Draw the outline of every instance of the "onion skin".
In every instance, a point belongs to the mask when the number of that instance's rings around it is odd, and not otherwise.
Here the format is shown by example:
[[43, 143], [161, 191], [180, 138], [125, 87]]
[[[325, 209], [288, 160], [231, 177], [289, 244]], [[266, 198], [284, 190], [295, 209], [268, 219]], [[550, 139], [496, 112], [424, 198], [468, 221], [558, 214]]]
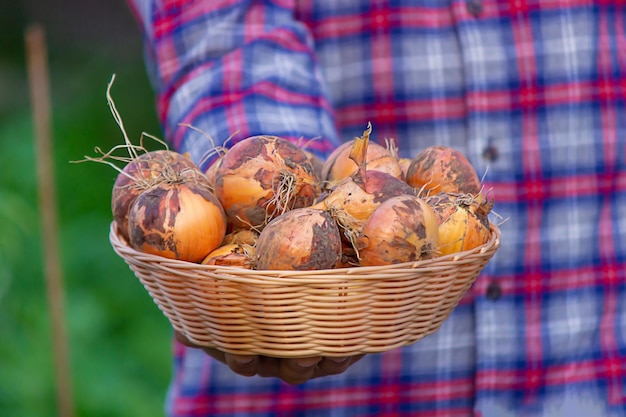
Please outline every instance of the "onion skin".
[[333, 268], [342, 261], [342, 244], [339, 230], [333, 218], [326, 211], [309, 208], [298, 208], [285, 213], [275, 218], [264, 228], [259, 237], [256, 250], [256, 269], [263, 270], [317, 270]]
[[140, 194], [157, 183], [168, 178], [184, 175], [186, 170], [198, 170], [197, 166], [186, 156], [170, 150], [157, 150], [141, 154], [135, 159], [126, 164], [116, 178], [112, 191], [111, 200], [111, 208], [114, 220], [122, 237], [128, 241], [128, 215], [131, 207]]
[[[322, 178], [325, 183], [324, 188], [333, 188], [346, 178], [348, 178], [358, 172], [358, 166], [350, 157], [350, 153], [355, 140], [344, 143], [333, 151], [326, 160], [322, 172]], [[398, 160], [390, 150], [379, 144], [374, 142], [370, 142], [367, 147], [367, 151], [365, 159], [367, 165], [367, 169], [384, 172], [399, 179], [403, 179], [402, 169]]]
[[226, 231], [226, 219], [225, 214], [218, 201], [209, 190], [207, 183], [189, 181], [173, 183], [163, 182], [144, 192], [137, 198], [129, 213], [129, 243], [133, 248], [147, 253], [190, 262], [200, 262], [223, 241]]
[[216, 194], [226, 213], [228, 222], [233, 230], [245, 228], [255, 228], [260, 230], [273, 218], [291, 209], [310, 206], [314, 202], [319, 190], [314, 170], [305, 152], [287, 140], [273, 136], [253, 136], [237, 143], [224, 155], [216, 173], [214, 188]]
[[389, 199], [382, 203], [372, 214], [365, 224], [361, 233], [357, 240], [357, 248], [361, 266], [372, 266], [387, 265], [433, 258], [436, 254], [438, 243], [438, 226], [434, 211], [424, 200], [415, 196], [397, 196]]
[[407, 169], [406, 178], [407, 183], [418, 190], [435, 193], [444, 192], [448, 193], [469, 194], [479, 197], [481, 190], [481, 185], [479, 177], [471, 164], [461, 152], [453, 148], [441, 146], [431, 146], [423, 150], [414, 157]]

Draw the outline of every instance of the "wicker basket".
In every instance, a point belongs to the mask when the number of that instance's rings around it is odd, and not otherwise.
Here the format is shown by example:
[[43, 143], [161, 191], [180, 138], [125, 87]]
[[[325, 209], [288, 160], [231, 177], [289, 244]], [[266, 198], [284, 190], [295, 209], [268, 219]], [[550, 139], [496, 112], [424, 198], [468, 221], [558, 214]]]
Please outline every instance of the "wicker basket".
[[452, 311], [500, 245], [500, 230], [492, 224], [491, 239], [487, 244], [473, 250], [430, 260], [379, 267], [360, 267], [314, 271], [256, 271], [231, 267], [203, 265], [168, 259], [143, 253], [130, 248], [117, 233], [116, 224], [111, 223], [110, 240], [115, 250], [127, 263], [174, 328], [196, 344], [238, 354], [254, 354], [287, 358], [314, 356], [339, 356], [381, 352], [411, 344], [436, 331]]

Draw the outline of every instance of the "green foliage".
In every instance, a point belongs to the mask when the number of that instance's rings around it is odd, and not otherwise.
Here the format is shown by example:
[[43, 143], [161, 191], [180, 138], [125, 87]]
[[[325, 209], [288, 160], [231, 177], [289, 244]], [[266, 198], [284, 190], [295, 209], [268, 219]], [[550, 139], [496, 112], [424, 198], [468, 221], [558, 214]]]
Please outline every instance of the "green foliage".
[[[102, 57], [68, 67], [52, 66], [54, 164], [56, 181], [59, 243], [65, 286], [65, 311], [70, 342], [73, 391], [77, 416], [128, 417], [161, 415], [170, 371], [171, 330], [169, 324], [123, 261], [115, 254], [108, 241], [110, 220], [110, 192], [116, 173], [110, 166], [89, 162], [77, 164], [71, 162], [92, 154], [95, 146], [107, 149], [122, 142], [122, 136], [109, 111], [105, 98], [106, 87], [113, 72], [118, 72], [112, 94], [131, 138], [138, 138], [142, 131], [161, 136], [154, 114], [153, 94], [148, 84], [141, 59], [121, 65]], [[51, 328], [44, 273], [33, 130], [29, 106], [24, 97], [18, 97], [14, 109], [0, 114], [0, 225], [0, 335], [0, 416], [35, 417], [57, 416]], [[26, 92], [24, 70], [22, 82]]]

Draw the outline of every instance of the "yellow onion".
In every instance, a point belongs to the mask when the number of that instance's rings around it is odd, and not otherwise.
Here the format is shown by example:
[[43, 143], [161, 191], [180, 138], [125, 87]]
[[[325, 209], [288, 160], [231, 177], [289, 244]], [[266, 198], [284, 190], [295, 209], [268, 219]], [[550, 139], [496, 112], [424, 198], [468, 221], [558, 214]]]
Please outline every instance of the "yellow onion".
[[387, 265], [433, 258], [436, 254], [436, 250], [438, 246], [438, 226], [434, 211], [424, 200], [418, 197], [406, 195], [390, 198], [379, 205], [366, 222], [356, 242], [360, 264], [364, 266]]
[[250, 245], [238, 243], [227, 243], [229, 244], [224, 244], [213, 251], [206, 256], [201, 263], [207, 265], [230, 266], [248, 269], [252, 269], [255, 255], [255, 247]]
[[353, 243], [355, 237], [362, 227], [363, 223], [382, 202], [392, 197], [402, 195], [415, 195], [415, 190], [404, 181], [388, 173], [371, 169], [366, 159], [368, 154], [370, 127], [368, 127], [363, 136], [354, 140], [350, 149], [350, 159], [358, 169], [350, 176], [344, 179], [335, 187], [329, 191], [328, 195], [312, 207], [329, 211], [333, 216], [343, 231], [346, 238]]
[[165, 180], [171, 180], [185, 174], [187, 170], [198, 171], [197, 166], [185, 155], [169, 150], [157, 150], [141, 154], [126, 164], [117, 176], [112, 190], [111, 201], [111, 210], [120, 235], [128, 241], [128, 213], [133, 203], [140, 194], [154, 185]]
[[240, 229], [242, 230], [233, 231], [227, 234], [223, 240], [222, 245], [229, 244], [243, 244], [248, 245], [255, 246], [258, 238], [258, 234], [256, 231], [249, 229]]
[[210, 187], [205, 177], [200, 173], [195, 176], [174, 182], [164, 181], [145, 191], [137, 197], [129, 212], [128, 224], [129, 244], [134, 248], [144, 252], [169, 258], [193, 262], [200, 262], [223, 241], [226, 231], [226, 219], [224, 211], [216, 198], [210, 191]]
[[438, 251], [440, 255], [445, 255], [470, 250], [487, 243], [491, 235], [490, 226], [488, 215], [493, 205], [493, 201], [477, 199], [468, 194], [462, 195], [455, 195], [448, 193], [440, 193], [426, 199], [427, 203], [431, 206], [437, 215], [439, 240], [438, 245]]
[[229, 225], [234, 229], [253, 228], [260, 230], [273, 218], [291, 209], [309, 206], [313, 203], [318, 193], [318, 185], [312, 165], [304, 151], [285, 139], [273, 136], [253, 136], [236, 143], [223, 157], [216, 173], [214, 186], [216, 194], [225, 211]]
[[412, 160], [407, 170], [405, 179], [408, 184], [426, 194], [444, 192], [479, 196], [481, 189], [480, 179], [472, 165], [462, 153], [454, 148], [442, 146], [431, 146], [418, 153]]
[[260, 234], [256, 250], [256, 269], [263, 270], [317, 270], [334, 268], [341, 260], [341, 236], [337, 225], [332, 217], [326, 211], [310, 208], [299, 208], [287, 212], [270, 221]]
[[[343, 180], [355, 174], [358, 170], [358, 165], [350, 158], [350, 154], [356, 139], [343, 143], [343, 144], [334, 150], [325, 161], [322, 171], [322, 178], [324, 182], [324, 188], [333, 188]], [[403, 179], [402, 169], [396, 157], [391, 153], [389, 149], [375, 142], [372, 142], [367, 145], [366, 162], [369, 169], [384, 172], [399, 179]]]

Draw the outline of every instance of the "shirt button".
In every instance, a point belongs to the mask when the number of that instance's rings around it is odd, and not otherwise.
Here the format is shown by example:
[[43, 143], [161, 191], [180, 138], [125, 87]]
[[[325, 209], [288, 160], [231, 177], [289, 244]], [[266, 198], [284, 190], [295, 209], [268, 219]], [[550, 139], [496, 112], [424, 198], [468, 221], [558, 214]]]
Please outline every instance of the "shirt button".
[[490, 138], [487, 145], [483, 150], [482, 155], [483, 159], [489, 162], [494, 162], [498, 159], [499, 155], [498, 148], [494, 146], [491, 139]]
[[501, 296], [502, 292], [501, 288], [499, 284], [495, 282], [491, 282], [488, 286], [486, 292], [486, 296], [488, 300], [494, 301], [498, 300]]
[[469, 13], [475, 17], [477, 17], [481, 14], [482, 10], [482, 4], [481, 0], [466, 0], [466, 7]]

